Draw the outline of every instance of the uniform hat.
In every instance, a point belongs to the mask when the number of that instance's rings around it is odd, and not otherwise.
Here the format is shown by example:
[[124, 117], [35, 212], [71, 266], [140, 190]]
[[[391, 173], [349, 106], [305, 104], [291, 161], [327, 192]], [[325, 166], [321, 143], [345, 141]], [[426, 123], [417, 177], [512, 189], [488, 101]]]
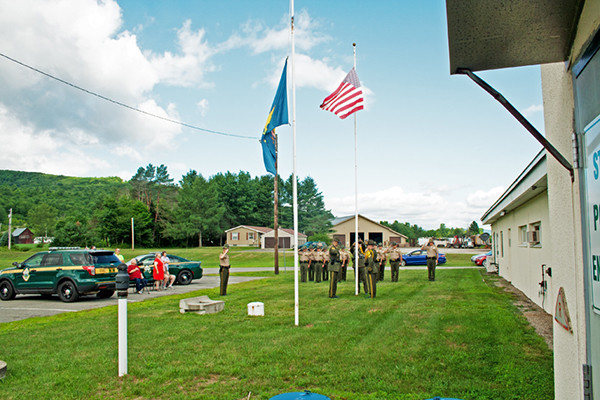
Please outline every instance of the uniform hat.
[[367, 244], [367, 245], [371, 245], [376, 246], [376, 242], [372, 240], [369, 240]]
[[222, 247], [225, 248], [229, 248], [229, 246], [230, 245], [226, 244]]

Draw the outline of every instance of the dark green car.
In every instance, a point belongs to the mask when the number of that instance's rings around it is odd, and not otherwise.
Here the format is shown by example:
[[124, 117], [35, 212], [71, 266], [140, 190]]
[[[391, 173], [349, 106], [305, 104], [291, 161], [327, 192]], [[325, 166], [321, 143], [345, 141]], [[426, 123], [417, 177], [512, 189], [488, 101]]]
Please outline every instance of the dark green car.
[[50, 248], [49, 251], [37, 253], [21, 263], [14, 262], [12, 267], [0, 271], [0, 300], [12, 300], [18, 294], [37, 294], [48, 295], [57, 294], [62, 302], [74, 302], [82, 295], [95, 294], [100, 298], [107, 298], [112, 296], [115, 290], [115, 278], [117, 271], [117, 267], [121, 262], [111, 250], [91, 250], [75, 248]]
[[[166, 254], [170, 261], [169, 264], [169, 274], [176, 276], [175, 283], [182, 285], [187, 285], [194, 279], [200, 279], [203, 275], [203, 270], [201, 266], [201, 261], [191, 261], [181, 257], [170, 254]], [[144, 276], [149, 282], [153, 282], [152, 268], [154, 263], [155, 255], [156, 254], [150, 253], [135, 257], [137, 263], [141, 268]], [[127, 263], [127, 264], [131, 264], [131, 260]]]

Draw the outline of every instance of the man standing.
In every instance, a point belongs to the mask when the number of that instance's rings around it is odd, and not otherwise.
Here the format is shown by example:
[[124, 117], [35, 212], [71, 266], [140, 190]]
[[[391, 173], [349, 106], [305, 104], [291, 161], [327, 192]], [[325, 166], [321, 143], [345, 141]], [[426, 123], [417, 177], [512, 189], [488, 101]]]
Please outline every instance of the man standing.
[[315, 282], [317, 283], [321, 282], [322, 278], [323, 260], [323, 253], [321, 248], [320, 245], [319, 245], [314, 253], [314, 267]]
[[399, 270], [399, 266], [402, 262], [402, 253], [399, 247], [397, 242], [394, 242], [389, 252], [390, 263], [391, 267], [391, 282], [398, 282]]
[[386, 263], [387, 257], [386, 252], [381, 243], [379, 245], [376, 251], [377, 251], [377, 259], [379, 263], [379, 269], [378, 280], [383, 282], [384, 278], [384, 274]]
[[434, 238], [430, 238], [426, 245], [422, 246], [421, 250], [426, 250], [427, 252], [426, 259], [427, 257], [427, 263], [428, 275], [429, 281], [435, 281], [435, 271], [436, 267], [439, 257], [439, 252], [437, 247], [434, 242]]
[[299, 254], [300, 269], [301, 275], [301, 282], [307, 282], [308, 269], [309, 261], [309, 255], [307, 247], [305, 245], [305, 248], [304, 246]]
[[365, 253], [365, 264], [367, 283], [371, 299], [376, 297], [376, 285], [378, 277], [378, 269], [379, 265], [376, 259], [376, 250], [375, 248], [376, 244], [373, 240], [369, 240], [366, 252]]
[[328, 266], [330, 275], [329, 294], [329, 298], [339, 298], [336, 294], [337, 291], [338, 275], [340, 267], [340, 251], [338, 239], [334, 239], [332, 244], [329, 250], [329, 257], [330, 261]]
[[358, 268], [358, 281], [359, 279], [358, 288], [358, 293], [360, 293], [360, 287], [362, 283], [363, 289], [365, 293], [369, 293], [368, 287], [365, 270], [365, 252], [364, 243], [359, 238], [358, 249], [358, 260], [356, 260], [354, 247], [358, 244], [356, 242], [352, 245], [351, 249], [351, 254], [353, 258], [353, 265], [356, 275], [356, 268]]
[[314, 282], [315, 259], [315, 251], [314, 247], [311, 246], [311, 247], [308, 254], [308, 280], [312, 282], [313, 280]]
[[227, 288], [229, 275], [230, 265], [229, 257], [228, 253], [229, 249], [229, 245], [225, 244], [222, 252], [219, 256], [220, 272], [219, 270], [220, 276], [220, 295], [224, 297], [227, 293]]
[[346, 281], [347, 273], [347, 269], [349, 258], [349, 254], [347, 249], [342, 245], [340, 251], [340, 260], [341, 264], [340, 268], [340, 272], [338, 275], [338, 282], [341, 281]]
[[328, 271], [330, 256], [327, 248], [326, 246], [323, 250], [322, 257], [323, 255], [323, 260], [322, 275], [323, 281], [327, 281], [329, 276]]

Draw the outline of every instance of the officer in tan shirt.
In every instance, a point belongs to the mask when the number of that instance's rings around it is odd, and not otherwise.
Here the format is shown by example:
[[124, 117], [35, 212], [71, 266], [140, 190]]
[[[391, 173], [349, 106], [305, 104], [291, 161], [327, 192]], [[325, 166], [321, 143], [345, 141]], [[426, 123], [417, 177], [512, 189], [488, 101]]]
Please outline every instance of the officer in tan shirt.
[[308, 269], [309, 261], [309, 255], [307, 247], [303, 247], [299, 252], [300, 271], [301, 273], [301, 282], [307, 282]]
[[427, 256], [427, 263], [428, 275], [429, 281], [435, 281], [435, 271], [439, 256], [439, 252], [437, 247], [434, 242], [434, 238], [430, 238], [427, 244], [420, 249], [427, 251], [426, 258]]
[[399, 270], [399, 266], [402, 262], [402, 253], [399, 247], [397, 242], [393, 242], [392, 246], [388, 251], [388, 255], [390, 260], [391, 270], [391, 282], [398, 282]]
[[220, 275], [220, 295], [223, 296], [227, 294], [227, 288], [229, 275], [230, 265], [228, 251], [229, 253], [229, 245], [225, 244], [223, 248], [223, 252], [219, 255]]
[[313, 264], [315, 268], [314, 269], [315, 282], [321, 282], [322, 278], [323, 264], [323, 252], [320, 246], [319, 246], [314, 253], [313, 258], [314, 262]]

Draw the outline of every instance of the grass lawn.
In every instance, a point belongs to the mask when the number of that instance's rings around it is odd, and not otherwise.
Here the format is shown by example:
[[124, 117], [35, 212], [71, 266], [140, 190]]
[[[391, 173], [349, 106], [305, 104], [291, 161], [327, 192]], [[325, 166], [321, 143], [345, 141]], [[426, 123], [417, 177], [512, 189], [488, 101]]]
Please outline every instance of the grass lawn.
[[[426, 399], [436, 396], [453, 397], [468, 400], [553, 399], [552, 353], [511, 302], [510, 296], [485, 282], [486, 276], [479, 270], [438, 270], [436, 282], [428, 282], [424, 271], [402, 270], [399, 283], [386, 282], [379, 285], [376, 300], [353, 295], [353, 281], [343, 282], [338, 288], [339, 299], [327, 299], [327, 283], [305, 283], [300, 285], [300, 326], [294, 326], [293, 273], [285, 273], [265, 279], [230, 286], [224, 312], [211, 315], [179, 314], [178, 307], [179, 298], [206, 294], [218, 300], [218, 288], [183, 295], [158, 298], [128, 305], [129, 375], [117, 378], [117, 306], [0, 324], [0, 358], [8, 363], [8, 374], [0, 384], [0, 399], [198, 399], [223, 400], [246, 399], [267, 399], [281, 392], [309, 390], [329, 396], [332, 400], [389, 399]], [[247, 303], [261, 300], [265, 305], [265, 317], [248, 317]]]

